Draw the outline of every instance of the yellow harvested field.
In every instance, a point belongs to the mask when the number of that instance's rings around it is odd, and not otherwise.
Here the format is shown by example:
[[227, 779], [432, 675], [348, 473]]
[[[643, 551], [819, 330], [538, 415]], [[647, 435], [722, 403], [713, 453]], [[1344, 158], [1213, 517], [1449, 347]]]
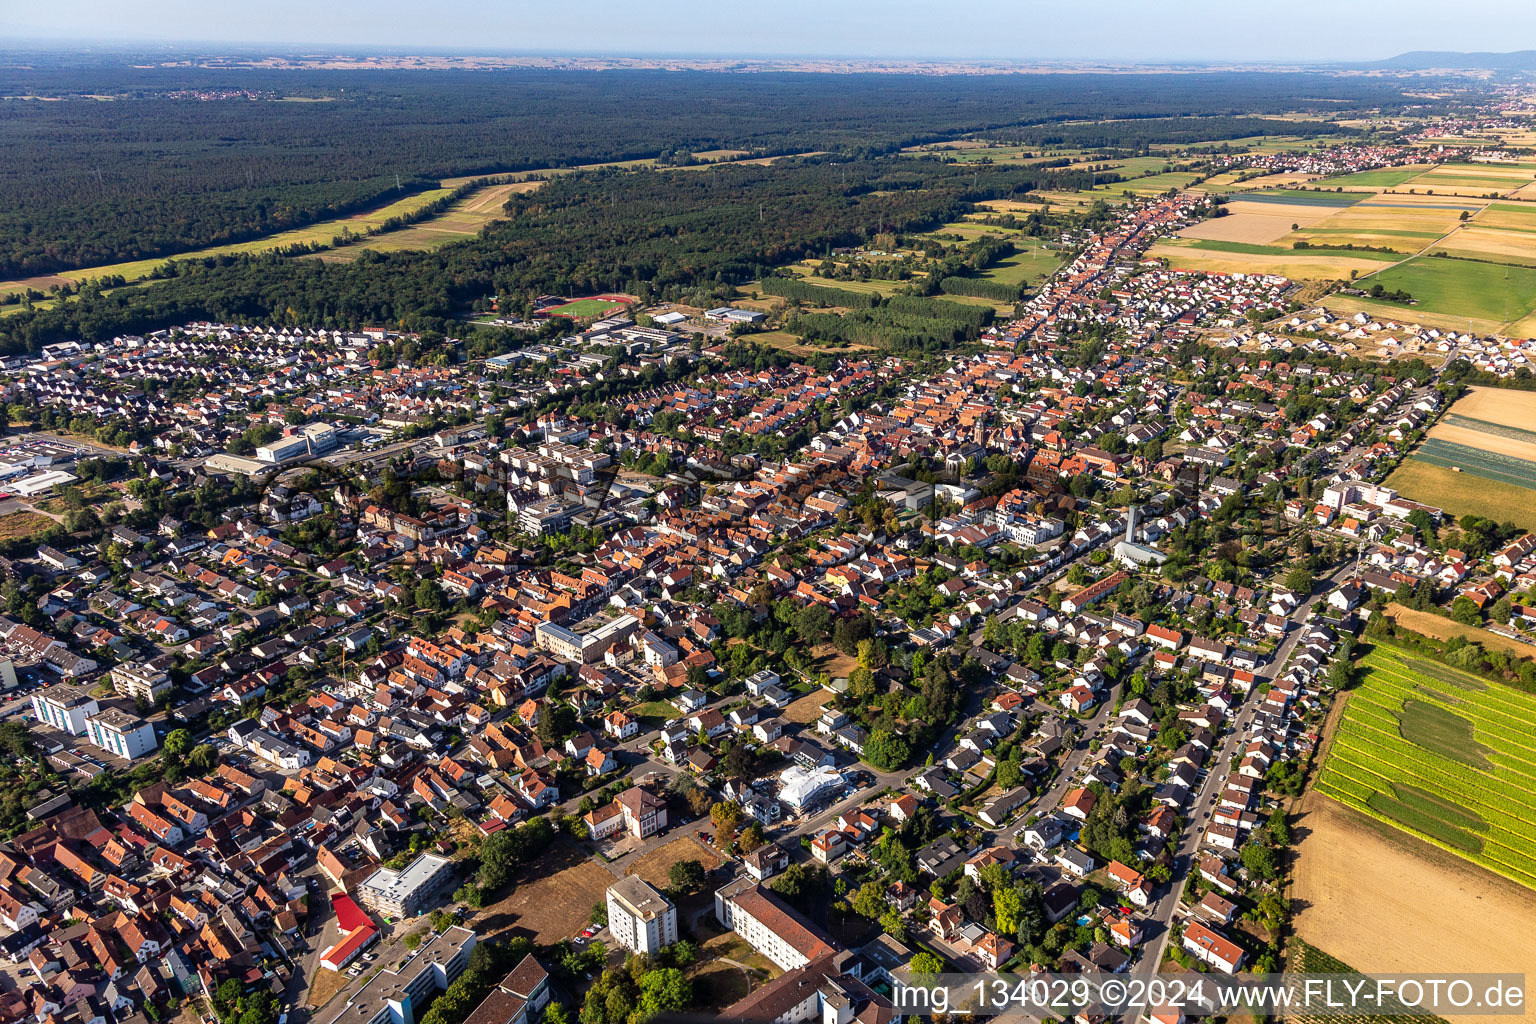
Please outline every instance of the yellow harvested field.
[[1536, 443], [1502, 436], [1463, 426], [1441, 423], [1432, 428], [1427, 436], [1448, 442], [1529, 461], [1536, 462]]
[[1305, 250], [1273, 254], [1232, 253], [1183, 247], [1166, 242], [1159, 242], [1151, 248], [1150, 255], [1166, 259], [1173, 269], [1226, 273], [1276, 274], [1296, 280], [1313, 279], [1348, 280], [1350, 270], [1357, 270], [1362, 276], [1380, 270], [1388, 265], [1379, 260], [1359, 258], [1332, 253], [1308, 255]]
[[1178, 232], [1181, 237], [1263, 244], [1272, 242], [1289, 233], [1294, 225], [1307, 226], [1327, 218], [1333, 211], [1330, 207], [1300, 204], [1281, 204], [1233, 200], [1226, 205], [1227, 215], [1200, 222]]
[[1438, 252], [1443, 251], [1454, 256], [1464, 256], [1520, 265], [1536, 265], [1536, 233], [1481, 227], [1475, 222], [1457, 230], [1434, 244], [1431, 251]]
[[1464, 396], [1457, 400], [1449, 411], [1456, 414], [1508, 426], [1532, 429], [1536, 421], [1536, 393], [1499, 388], [1481, 387], [1471, 387]]
[[[1298, 937], [1364, 973], [1423, 971], [1510, 971], [1536, 977], [1536, 942], [1510, 941], [1508, 936], [1531, 935], [1536, 927], [1536, 906], [1528, 890], [1346, 808], [1321, 794], [1309, 791], [1292, 826], [1301, 839], [1290, 897], [1300, 909], [1293, 922]], [[1509, 1017], [1474, 1015], [1456, 1017], [1457, 1022], [1501, 1022]]]
[[1441, 640], [1447, 640], [1458, 636], [1480, 645], [1489, 650], [1501, 650], [1513, 656], [1528, 659], [1536, 659], [1536, 645], [1523, 643], [1489, 631], [1480, 627], [1461, 624], [1431, 612], [1414, 610], [1394, 602], [1387, 605], [1386, 613], [1392, 620], [1407, 628], [1424, 635]]
[[1440, 508], [1453, 517], [1470, 514], [1486, 517], [1497, 522], [1510, 522], [1523, 530], [1536, 531], [1536, 494], [1530, 489], [1453, 470], [1409, 457], [1386, 479], [1385, 484], [1409, 499]]

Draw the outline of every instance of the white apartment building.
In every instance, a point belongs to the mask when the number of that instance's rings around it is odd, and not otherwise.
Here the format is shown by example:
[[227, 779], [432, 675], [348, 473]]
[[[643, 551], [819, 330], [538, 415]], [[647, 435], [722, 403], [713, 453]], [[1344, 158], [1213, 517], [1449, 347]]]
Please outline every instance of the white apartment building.
[[678, 939], [676, 907], [664, 895], [637, 876], [631, 875], [620, 880], [607, 889], [608, 927], [616, 942], [621, 946], [639, 953], [654, 955], [663, 947], [675, 943]]

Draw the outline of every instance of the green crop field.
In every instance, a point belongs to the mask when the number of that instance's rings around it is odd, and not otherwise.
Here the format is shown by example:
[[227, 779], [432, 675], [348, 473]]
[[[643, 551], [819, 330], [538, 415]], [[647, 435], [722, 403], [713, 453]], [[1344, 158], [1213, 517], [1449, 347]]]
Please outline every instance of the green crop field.
[[1243, 193], [1240, 197], [1244, 202], [1270, 202], [1275, 203], [1332, 207], [1345, 207], [1353, 205], [1366, 197], [1365, 193], [1347, 193], [1314, 191], [1303, 189], [1274, 189], [1258, 192]]
[[1427, 169], [1424, 164], [1403, 167], [1383, 168], [1321, 179], [1317, 184], [1327, 186], [1377, 188], [1386, 188], [1399, 185], [1423, 173]]
[[1403, 258], [1400, 254], [1377, 252], [1369, 250], [1337, 248], [1314, 244], [1305, 249], [1297, 249], [1292, 245], [1270, 245], [1214, 239], [1193, 239], [1186, 244], [1190, 248], [1242, 254], [1284, 256], [1329, 255], [1370, 260], [1386, 263], [1397, 262]]
[[1316, 788], [1351, 807], [1529, 887], [1536, 888], [1536, 741], [1529, 724], [1536, 716], [1536, 696], [1415, 656], [1390, 644], [1378, 644], [1357, 663], [1363, 680], [1351, 691]]
[[1536, 310], [1536, 268], [1425, 256], [1409, 260], [1370, 276], [1366, 287], [1379, 283], [1390, 291], [1402, 290], [1412, 295], [1417, 303], [1404, 309], [1403, 315], [1410, 317], [1415, 309], [1506, 323], [1520, 319]]

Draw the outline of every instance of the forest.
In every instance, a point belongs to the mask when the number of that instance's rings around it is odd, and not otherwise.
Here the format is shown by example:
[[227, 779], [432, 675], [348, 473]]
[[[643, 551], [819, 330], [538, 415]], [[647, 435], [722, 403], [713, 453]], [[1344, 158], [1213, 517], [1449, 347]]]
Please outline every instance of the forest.
[[[317, 71], [101, 66], [31, 66], [0, 69], [0, 180], [0, 277], [29, 276], [129, 259], [158, 258], [214, 244], [241, 241], [360, 210], [397, 196], [449, 177], [642, 158], [688, 159], [692, 152], [726, 148], [761, 156], [814, 151], [867, 156], [971, 132], [1102, 117], [1156, 119], [1157, 126], [1134, 139], [1178, 141], [1180, 130], [1165, 117], [1396, 107], [1405, 99], [1391, 80], [1291, 74], [933, 76], [784, 73], [747, 75], [666, 71]], [[1247, 119], [1225, 116], [1227, 132], [1253, 133]], [[1066, 138], [1081, 130], [1061, 125], [1045, 135]], [[1284, 122], [1293, 135], [1310, 127]]]
[[[952, 220], [979, 200], [1014, 197], [1036, 188], [1087, 187], [1095, 180], [1087, 171], [1004, 165], [973, 168], [928, 158], [888, 157], [860, 160], [819, 157], [781, 160], [771, 165], [727, 165], [702, 173], [604, 169], [558, 177], [534, 192], [512, 196], [503, 219], [474, 239], [431, 252], [367, 253], [347, 264], [265, 255], [174, 260], [167, 278], [150, 285], [104, 290], [88, 282], [77, 296], [52, 307], [0, 317], [0, 352], [20, 353], [63, 338], [101, 339], [206, 317], [222, 320], [266, 319], [279, 310], [284, 323], [345, 327], [387, 322], [411, 329], [445, 330], [471, 300], [494, 294], [514, 304], [533, 295], [622, 291], [647, 299], [673, 297], [697, 287], [726, 289], [780, 265], [866, 240], [881, 232], [924, 230]], [[963, 337], [972, 324], [944, 334]]]

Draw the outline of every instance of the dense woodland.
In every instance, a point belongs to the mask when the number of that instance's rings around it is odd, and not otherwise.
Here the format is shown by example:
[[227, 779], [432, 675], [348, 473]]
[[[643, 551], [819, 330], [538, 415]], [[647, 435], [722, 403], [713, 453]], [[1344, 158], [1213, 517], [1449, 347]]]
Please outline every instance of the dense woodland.
[[[725, 147], [768, 155], [824, 150], [866, 156], [973, 131], [1102, 117], [1131, 118], [1402, 106], [1401, 90], [1391, 81], [1300, 74], [907, 76], [901, 75], [732, 74], [648, 71], [278, 71], [181, 68], [18, 67], [0, 70], [0, 96], [48, 96], [55, 100], [0, 99], [0, 277], [14, 277], [185, 252], [211, 244], [244, 240], [370, 207], [407, 192], [438, 178], [647, 157], [687, 160], [692, 152]], [[1116, 129], [1117, 145], [1180, 140], [1183, 129], [1158, 121], [1151, 132]], [[1253, 119], [1219, 116], [1195, 133], [1209, 139], [1255, 133]], [[1056, 126], [1029, 139], [1074, 138], [1086, 129]]]
[[770, 165], [728, 165], [705, 172], [599, 170], [559, 177], [533, 192], [512, 197], [505, 218], [471, 241], [424, 253], [365, 253], [350, 265], [267, 255], [176, 260], [171, 277], [152, 285], [104, 291], [91, 285], [58, 307], [0, 317], [0, 351], [21, 352], [64, 338], [102, 339], [124, 331], [171, 325], [203, 317], [237, 321], [278, 316], [284, 322], [324, 327], [390, 323], [416, 329], [441, 329], [471, 301], [492, 294], [515, 303], [535, 294], [623, 291], [643, 297], [676, 297], [695, 288], [724, 290], [784, 263], [865, 241], [878, 233], [928, 229], [953, 219], [979, 200], [1020, 195], [1034, 188], [1085, 187], [1096, 179], [1085, 171], [1003, 165], [975, 168], [931, 159], [892, 157], [847, 161], [829, 157], [788, 159]]
[[994, 141], [1034, 146], [1143, 151], [1154, 145], [1187, 145], [1255, 137], [1285, 135], [1311, 138], [1322, 135], [1360, 135], [1358, 129], [1344, 128], [1327, 121], [1302, 121], [1240, 116], [1212, 116], [1204, 117], [1146, 118], [1064, 124], [1040, 124], [1011, 126], [987, 132], [986, 136]]

